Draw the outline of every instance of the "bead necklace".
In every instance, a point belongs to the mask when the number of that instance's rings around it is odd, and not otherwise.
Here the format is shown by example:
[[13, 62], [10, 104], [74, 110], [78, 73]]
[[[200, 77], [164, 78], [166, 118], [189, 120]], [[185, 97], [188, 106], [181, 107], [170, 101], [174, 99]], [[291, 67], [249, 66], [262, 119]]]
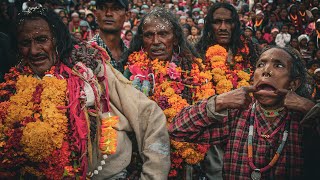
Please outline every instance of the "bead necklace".
[[276, 117], [280, 115], [280, 112], [284, 110], [284, 107], [281, 107], [277, 109], [273, 110], [269, 110], [265, 109], [260, 106], [260, 107], [262, 110], [265, 116], [266, 117], [270, 118], [271, 117]]
[[274, 166], [279, 158], [281, 153], [283, 149], [287, 139], [290, 126], [289, 115], [289, 113], [286, 118], [285, 129], [283, 133], [282, 140], [282, 141], [277, 150], [274, 156], [267, 166], [264, 167], [260, 169], [255, 166], [253, 162], [253, 139], [254, 125], [255, 113], [256, 105], [254, 102], [250, 115], [250, 122], [248, 140], [248, 159], [250, 168], [254, 170], [252, 171], [251, 175], [251, 178], [254, 180], [260, 180], [261, 178], [261, 174], [265, 172]]

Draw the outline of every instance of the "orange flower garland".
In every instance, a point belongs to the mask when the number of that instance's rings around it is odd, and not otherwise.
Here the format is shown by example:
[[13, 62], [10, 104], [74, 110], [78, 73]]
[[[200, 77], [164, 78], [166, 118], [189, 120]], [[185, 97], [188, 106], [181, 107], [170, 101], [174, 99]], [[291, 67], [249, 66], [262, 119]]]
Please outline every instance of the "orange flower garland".
[[[12, 85], [10, 81], [15, 81], [14, 85], [14, 89], [10, 89], [15, 93], [6, 101], [0, 103], [0, 113], [1, 117], [0, 126], [0, 151], [2, 164], [0, 165], [0, 169], [13, 168], [21, 167], [14, 172], [23, 175], [27, 173], [40, 177], [44, 176], [48, 178], [61, 178], [65, 175], [63, 166], [72, 166], [69, 160], [70, 152], [68, 143], [66, 143], [68, 130], [68, 120], [65, 109], [58, 109], [58, 106], [65, 106], [66, 101], [67, 83], [66, 79], [59, 79], [51, 75], [46, 76], [41, 79], [32, 76], [28, 71], [23, 75], [14, 69], [9, 72], [13, 73], [9, 80], [10, 84], [2, 83], [0, 92]], [[77, 171], [76, 169], [71, 169], [70, 173]]]
[[[205, 67], [202, 63], [202, 59], [194, 59], [194, 62], [190, 71], [185, 71], [175, 65], [175, 64], [168, 61], [161, 61], [157, 59], [153, 60], [147, 59], [147, 54], [143, 52], [133, 52], [128, 59], [128, 68], [135, 77], [142, 77], [142, 75], [133, 73], [139, 72], [143, 73], [142, 71], [145, 70], [149, 73], [153, 73], [155, 84], [153, 84], [154, 92], [149, 94], [151, 99], [157, 102], [157, 104], [163, 109], [165, 116], [166, 114], [168, 124], [171, 123], [176, 114], [180, 112], [184, 107], [189, 106], [189, 104], [186, 99], [182, 98], [182, 92], [185, 87], [191, 88], [192, 95], [192, 101], [195, 102], [201, 99], [205, 99], [215, 94], [211, 80], [212, 78], [210, 71], [200, 72], [200, 68], [202, 69]], [[169, 177], [175, 177], [182, 166], [183, 162], [190, 164], [196, 164], [203, 160], [209, 145], [204, 145], [182, 142], [178, 142], [171, 140], [172, 149], [171, 154], [171, 169]], [[136, 70], [132, 71], [134, 67], [138, 67], [140, 71]], [[149, 78], [150, 83], [154, 81]], [[131, 81], [135, 78], [131, 76]], [[187, 81], [192, 83], [186, 83]]]
[[[235, 65], [228, 64], [227, 60], [228, 54], [225, 48], [219, 45], [216, 45], [209, 47], [206, 53], [205, 70], [210, 71], [211, 70], [212, 77], [213, 75], [214, 87], [217, 94], [221, 94], [243, 86], [248, 86], [250, 80], [251, 72], [246, 72], [244, 66], [241, 64], [245, 62], [244, 61], [241, 55], [235, 55], [234, 59], [236, 63]], [[243, 51], [246, 51], [242, 53], [246, 53], [247, 51], [246, 47]]]

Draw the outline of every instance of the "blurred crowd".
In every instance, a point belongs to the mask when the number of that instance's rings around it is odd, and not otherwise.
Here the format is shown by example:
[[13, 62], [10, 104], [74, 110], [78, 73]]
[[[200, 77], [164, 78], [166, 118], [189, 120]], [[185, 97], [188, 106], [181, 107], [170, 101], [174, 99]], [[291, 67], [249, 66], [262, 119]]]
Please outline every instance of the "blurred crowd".
[[[240, 18], [242, 34], [253, 43], [256, 51], [261, 51], [264, 46], [271, 44], [282, 46], [292, 46], [300, 52], [308, 69], [311, 76], [313, 76], [319, 87], [320, 71], [320, 9], [319, 0], [226, 0], [230, 3], [237, 9]], [[15, 38], [12, 34], [11, 25], [18, 12], [27, 7], [37, 3], [54, 9], [63, 21], [75, 38], [82, 41], [89, 41], [95, 34], [99, 33], [99, 27], [96, 21], [95, 13], [96, 7], [96, 1], [86, 0], [1, 0], [0, 21], [1, 42], [4, 42], [6, 38]], [[208, 7], [214, 3], [223, 0], [130, 0], [129, 9], [129, 15], [124, 23], [121, 37], [128, 48], [131, 40], [135, 34], [141, 18], [157, 6], [162, 6], [171, 11], [179, 19], [180, 23], [183, 28], [185, 37], [193, 45], [197, 43], [201, 36], [204, 25], [204, 17], [206, 17], [208, 11]], [[10, 53], [10, 45], [1, 43], [3, 53]], [[9, 66], [15, 62], [5, 62]], [[6, 71], [1, 68], [1, 72]]]

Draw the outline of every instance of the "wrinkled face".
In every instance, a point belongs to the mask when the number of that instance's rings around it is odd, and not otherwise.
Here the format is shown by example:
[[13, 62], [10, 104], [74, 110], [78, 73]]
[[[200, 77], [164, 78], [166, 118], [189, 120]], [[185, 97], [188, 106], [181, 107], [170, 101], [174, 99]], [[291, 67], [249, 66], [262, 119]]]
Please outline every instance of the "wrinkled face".
[[234, 24], [232, 18], [232, 13], [230, 10], [223, 8], [218, 8], [213, 14], [213, 21], [212, 23], [213, 33], [215, 37], [216, 43], [223, 46], [228, 46], [231, 40], [233, 30], [235, 25]]
[[144, 22], [142, 27], [143, 31], [142, 38], [143, 36], [143, 41], [144, 49], [148, 54], [149, 58], [153, 59], [152, 60], [156, 59], [163, 60], [171, 60], [173, 52], [173, 48], [177, 45], [177, 41], [175, 38], [172, 25], [169, 21], [165, 20], [155, 17], [147, 17]]
[[259, 103], [265, 106], [273, 106], [278, 104], [283, 100], [280, 96], [275, 93], [275, 90], [280, 89], [288, 89], [293, 88], [294, 90], [299, 87], [291, 87], [290, 76], [290, 72], [292, 64], [291, 63], [291, 57], [286, 51], [276, 48], [272, 48], [262, 53], [256, 64], [256, 69], [254, 73], [254, 80], [253, 84], [256, 86], [258, 91], [254, 93], [255, 98], [259, 101]]
[[100, 30], [106, 32], [117, 32], [121, 31], [122, 28], [127, 14], [125, 8], [120, 5], [120, 4], [114, 1], [112, 2], [107, 2], [97, 7], [96, 13], [95, 13]]
[[54, 42], [52, 33], [47, 22], [40, 18], [36, 18], [38, 19], [26, 20], [18, 29], [18, 44], [19, 52], [22, 56], [24, 61], [30, 66], [34, 73], [40, 76], [43, 76], [45, 72], [51, 68], [57, 61]]

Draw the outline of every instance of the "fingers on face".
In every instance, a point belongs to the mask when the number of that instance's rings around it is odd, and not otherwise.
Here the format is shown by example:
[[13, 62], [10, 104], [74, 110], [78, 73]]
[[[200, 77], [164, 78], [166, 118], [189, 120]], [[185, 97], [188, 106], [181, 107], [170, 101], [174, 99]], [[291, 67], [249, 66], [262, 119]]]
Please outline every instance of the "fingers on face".
[[276, 94], [284, 96], [288, 94], [290, 91], [286, 89], [277, 89], [275, 92]]

